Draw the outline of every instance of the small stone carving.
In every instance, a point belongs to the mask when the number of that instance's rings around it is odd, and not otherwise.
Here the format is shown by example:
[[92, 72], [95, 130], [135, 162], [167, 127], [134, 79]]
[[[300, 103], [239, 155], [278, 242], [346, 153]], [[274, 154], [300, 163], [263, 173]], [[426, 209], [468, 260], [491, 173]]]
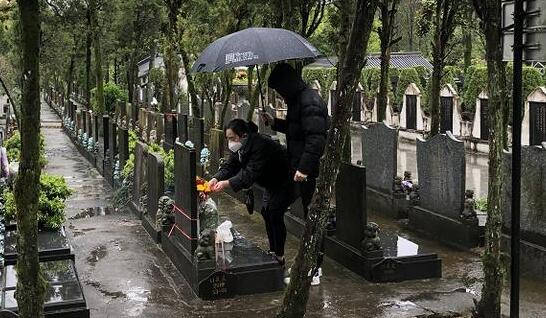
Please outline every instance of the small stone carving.
[[476, 208], [476, 203], [474, 197], [474, 191], [472, 190], [465, 190], [465, 195], [464, 208], [461, 214], [461, 217], [467, 220], [472, 220], [476, 218], [477, 217]]
[[402, 185], [402, 179], [400, 176], [396, 176], [395, 178], [394, 176], [393, 188], [393, 192], [396, 193], [404, 193], [405, 191]]
[[206, 260], [214, 258], [214, 230], [207, 230], [202, 232], [199, 241], [199, 245], [195, 251], [195, 257], [199, 260]]
[[174, 200], [167, 196], [161, 196], [158, 201], [158, 209], [156, 215], [156, 226], [158, 229], [161, 228], [164, 230], [168, 230], [168, 229], [174, 222], [174, 217], [172, 213], [174, 206]]
[[369, 222], [366, 226], [364, 230], [364, 238], [361, 243], [362, 251], [363, 253], [372, 252], [376, 251], [381, 250], [381, 242], [378, 234], [380, 230], [379, 225], [373, 222]]
[[207, 195], [201, 194], [201, 197], [199, 201], [199, 223], [200, 233], [204, 233], [205, 231], [210, 230], [214, 231], [218, 226], [218, 211], [216, 203], [209, 197]]
[[154, 144], [157, 143], [157, 131], [154, 129], [150, 131], [150, 133], [149, 140], [148, 140], [150, 144]]

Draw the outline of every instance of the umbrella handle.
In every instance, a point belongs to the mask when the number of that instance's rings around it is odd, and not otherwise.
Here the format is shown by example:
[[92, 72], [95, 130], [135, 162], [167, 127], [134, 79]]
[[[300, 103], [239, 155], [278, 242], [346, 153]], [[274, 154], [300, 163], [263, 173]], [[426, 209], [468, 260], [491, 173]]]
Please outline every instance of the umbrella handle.
[[264, 112], [266, 111], [265, 106], [265, 102], [264, 97], [262, 91], [261, 79], [260, 74], [260, 70], [256, 66], [258, 82], [258, 86], [260, 97], [262, 104], [262, 112]]

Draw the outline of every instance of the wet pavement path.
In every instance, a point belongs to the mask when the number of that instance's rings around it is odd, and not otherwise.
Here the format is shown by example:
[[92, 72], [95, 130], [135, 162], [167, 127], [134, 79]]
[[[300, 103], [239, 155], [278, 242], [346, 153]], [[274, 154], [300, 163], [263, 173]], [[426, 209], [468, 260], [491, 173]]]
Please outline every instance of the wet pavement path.
[[[52, 174], [63, 175], [74, 193], [67, 203], [67, 231], [73, 245], [77, 266], [92, 317], [238, 317], [272, 317], [282, 301], [282, 292], [243, 296], [211, 302], [198, 300], [192, 293], [191, 289], [163, 252], [155, 244], [140, 225], [140, 221], [128, 211], [115, 211], [112, 207], [111, 197], [113, 190], [94, 168], [81, 156], [60, 128], [60, 122], [53, 112], [44, 104], [42, 115], [44, 126], [42, 130], [46, 140], [46, 152], [49, 162], [46, 171]], [[327, 258], [323, 266], [324, 272], [320, 286], [312, 288], [307, 317], [427, 317], [435, 314], [452, 312], [467, 313], [472, 305], [473, 294], [479, 292], [481, 272], [478, 254], [452, 250], [430, 241], [415, 238], [403, 231], [403, 224], [384, 219], [372, 213], [371, 218], [388, 229], [415, 240], [422, 248], [439, 253], [443, 260], [443, 278], [399, 283], [372, 284]], [[248, 215], [244, 206], [227, 196], [219, 195], [215, 199], [224, 218], [229, 218], [243, 235], [263, 247], [268, 243], [260, 214]], [[524, 317], [541, 317], [541, 313], [546, 312], [546, 305], [542, 304], [545, 295], [541, 283], [525, 284], [522, 299], [522, 308], [526, 308]], [[287, 258], [295, 257], [298, 245], [296, 238], [289, 235], [287, 246]], [[504, 296], [503, 303], [508, 301]]]

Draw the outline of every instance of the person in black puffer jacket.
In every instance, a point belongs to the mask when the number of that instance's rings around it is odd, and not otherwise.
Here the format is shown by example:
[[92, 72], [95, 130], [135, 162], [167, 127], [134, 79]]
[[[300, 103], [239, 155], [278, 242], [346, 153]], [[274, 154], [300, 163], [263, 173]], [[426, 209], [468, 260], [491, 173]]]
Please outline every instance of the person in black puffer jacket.
[[284, 147], [269, 137], [258, 133], [256, 125], [252, 123], [248, 123], [241, 119], [234, 119], [228, 123], [225, 129], [228, 146], [232, 154], [209, 182], [213, 192], [219, 192], [229, 187], [235, 192], [249, 188], [255, 183], [265, 188], [261, 213], [264, 219], [270, 247], [270, 253], [275, 255], [280, 264], [284, 266], [284, 249], [286, 238], [286, 229], [284, 221], [284, 214], [293, 200], [287, 153]]
[[[266, 125], [270, 124], [272, 129], [286, 135], [289, 160], [296, 192], [295, 197], [301, 197], [305, 220], [307, 218], [308, 210], [314, 194], [316, 185], [316, 179], [319, 174], [320, 159], [323, 154], [325, 148], [329, 123], [328, 111], [325, 103], [316, 90], [309, 88], [295, 69], [285, 63], [280, 63], [275, 66], [268, 79], [268, 86], [274, 89], [282, 96], [288, 107], [286, 119], [273, 118], [269, 113], [262, 112], [262, 117]], [[320, 283], [319, 277], [322, 273], [321, 266], [324, 252], [320, 252], [314, 272], [312, 286]]]

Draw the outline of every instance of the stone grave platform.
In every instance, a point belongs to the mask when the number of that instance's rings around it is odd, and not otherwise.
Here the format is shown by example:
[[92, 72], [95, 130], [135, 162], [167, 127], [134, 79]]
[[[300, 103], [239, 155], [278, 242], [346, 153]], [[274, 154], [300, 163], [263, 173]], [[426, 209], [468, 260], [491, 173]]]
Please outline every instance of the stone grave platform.
[[189, 282], [194, 292], [202, 299], [212, 299], [227, 298], [231, 296], [278, 291], [284, 289], [283, 276], [283, 269], [274, 258], [246, 239], [233, 229], [234, 242], [230, 244], [225, 244], [226, 261], [218, 269], [214, 260], [198, 260], [188, 252], [179, 238], [166, 232], [162, 232], [161, 244], [164, 251], [169, 257], [177, 268]]
[[[52, 261], [41, 261], [41, 266], [44, 277], [48, 284], [48, 288], [46, 292], [46, 299], [44, 305], [45, 317], [58, 318], [86, 318], [90, 317], [89, 311], [75, 267], [74, 260], [70, 259], [63, 259]], [[17, 279], [15, 265], [8, 265], [2, 270], [1, 289], [2, 293], [1, 298], [1, 309], [17, 312], [17, 302], [15, 298], [15, 291], [17, 283]]]
[[[378, 283], [393, 282], [398, 282], [410, 280], [433, 278], [440, 278], [442, 275], [442, 265], [441, 261], [435, 253], [428, 252], [419, 248], [419, 245], [394, 233], [386, 231], [381, 231], [379, 236], [383, 250], [383, 253], [363, 255], [359, 249], [345, 242], [335, 235], [325, 236], [325, 255], [331, 258], [352, 271], [362, 276], [369, 281]], [[305, 224], [302, 219], [290, 213], [285, 213], [285, 221], [288, 233], [298, 236], [302, 236]]]
[[[64, 228], [57, 231], [39, 231], [38, 236], [38, 242], [39, 256], [41, 261], [45, 261], [63, 259], [67, 258], [74, 259]], [[17, 239], [17, 233], [15, 228], [12, 226], [4, 232], [4, 260], [6, 265], [12, 265], [16, 263], [17, 257], [16, 245]]]

